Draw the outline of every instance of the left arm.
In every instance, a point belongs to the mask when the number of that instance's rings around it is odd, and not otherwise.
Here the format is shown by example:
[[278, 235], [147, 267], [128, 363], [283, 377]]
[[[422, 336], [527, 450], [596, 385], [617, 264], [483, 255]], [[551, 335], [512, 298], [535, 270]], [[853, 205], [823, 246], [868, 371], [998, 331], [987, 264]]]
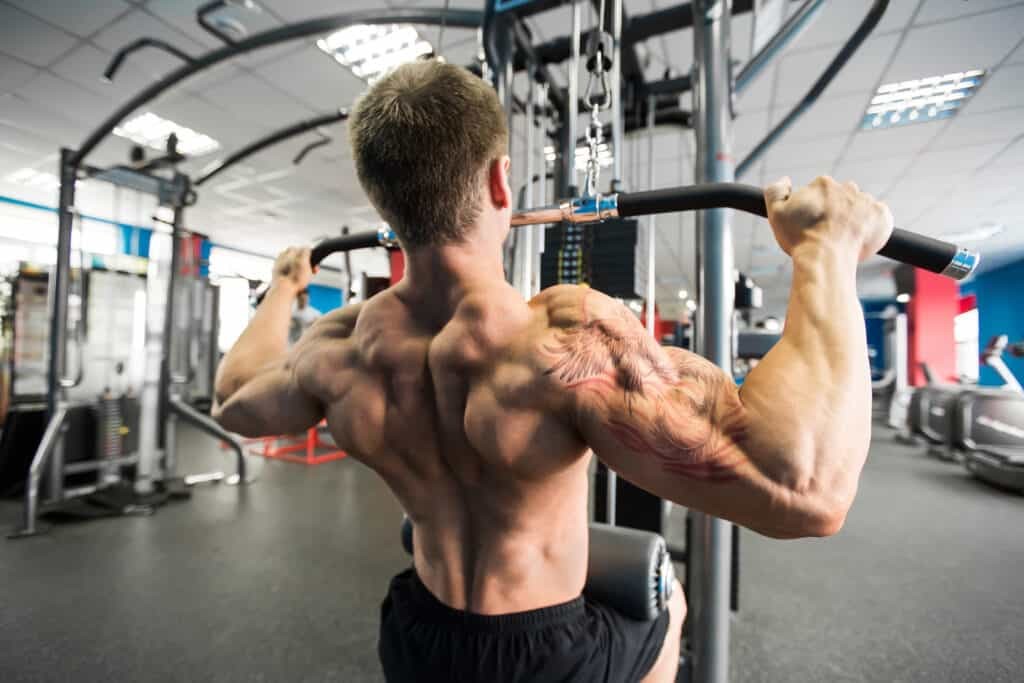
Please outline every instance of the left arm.
[[267, 295], [243, 333], [222, 360], [216, 377], [213, 416], [226, 429], [248, 436], [268, 435], [300, 432], [318, 423], [323, 416], [323, 408], [319, 401], [300, 387], [295, 370], [296, 362], [315, 345], [314, 335], [308, 335], [289, 353], [288, 336], [292, 307], [297, 294], [307, 286], [313, 274], [309, 261], [309, 249], [288, 249], [280, 255], [275, 263], [272, 283]]

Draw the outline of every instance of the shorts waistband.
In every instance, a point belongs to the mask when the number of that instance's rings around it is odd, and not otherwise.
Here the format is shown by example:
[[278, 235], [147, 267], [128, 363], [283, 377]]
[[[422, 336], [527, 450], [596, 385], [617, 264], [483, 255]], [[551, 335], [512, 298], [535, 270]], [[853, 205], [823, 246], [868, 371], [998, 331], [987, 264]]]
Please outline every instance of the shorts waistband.
[[567, 602], [533, 610], [497, 615], [486, 615], [455, 609], [443, 603], [429, 591], [413, 568], [395, 577], [396, 581], [405, 579], [410, 591], [410, 596], [416, 604], [417, 620], [464, 628], [476, 631], [499, 632], [535, 630], [580, 620], [585, 614], [585, 603], [582, 595]]

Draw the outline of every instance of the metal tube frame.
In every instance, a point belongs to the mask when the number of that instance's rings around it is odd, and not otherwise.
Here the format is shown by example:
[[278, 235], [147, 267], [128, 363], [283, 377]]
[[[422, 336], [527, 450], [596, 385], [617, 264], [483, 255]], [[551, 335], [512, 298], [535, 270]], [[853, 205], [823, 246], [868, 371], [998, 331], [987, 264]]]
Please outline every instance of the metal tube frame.
[[735, 77], [734, 88], [735, 93], [740, 94], [758, 76], [771, 60], [775, 59], [789, 44], [803, 33], [817, 16], [828, 0], [805, 0], [795, 13], [790, 16], [764, 46], [746, 62]]
[[338, 111], [301, 121], [275, 131], [263, 137], [256, 140], [226, 157], [215, 166], [195, 179], [191, 184], [195, 187], [199, 187], [226, 170], [253, 155], [267, 148], [290, 138], [320, 127], [347, 120], [349, 113], [347, 109], [341, 107]]
[[[524, 200], [526, 206], [532, 206], [534, 202], [534, 181], [535, 110], [537, 86], [535, 78], [536, 74], [533, 70], [528, 70], [528, 87], [525, 105], [526, 131], [525, 148], [526, 174]], [[518, 258], [520, 269], [520, 291], [523, 297], [528, 300], [532, 297], [535, 238], [536, 231], [531, 227], [521, 233], [523, 238], [521, 243], [517, 240], [519, 254]]]
[[569, 193], [575, 195], [577, 186], [576, 181], [575, 153], [578, 136], [579, 98], [579, 70], [581, 45], [580, 38], [582, 22], [582, 14], [581, 7], [583, 0], [571, 0], [572, 5], [571, 18], [571, 42], [570, 63], [568, 71], [567, 121], [563, 124], [567, 131], [567, 141], [563, 140], [562, 156], [563, 168]]
[[612, 0], [611, 6], [612, 18], [612, 29], [611, 33], [613, 43], [612, 70], [610, 79], [611, 111], [611, 125], [613, 160], [612, 179], [610, 185], [610, 192], [616, 192], [622, 190], [623, 146], [624, 133], [622, 105], [622, 44], [623, 0]]
[[[731, 156], [730, 64], [729, 45], [730, 0], [694, 0], [694, 56], [693, 89], [697, 159], [695, 175], [696, 182], [731, 182], [734, 178], [734, 162]], [[729, 645], [731, 538], [730, 524], [707, 514], [693, 511], [693, 546], [687, 548], [691, 584], [688, 591], [691, 614], [691, 646], [694, 680], [700, 683], [726, 683], [729, 679]], [[697, 216], [697, 289], [700, 306], [695, 341], [701, 354], [731, 375], [734, 280], [733, 275], [733, 247], [729, 211], [725, 209], [702, 210]]]
[[[228, 444], [236, 454], [236, 474], [224, 479], [229, 484], [250, 483], [254, 479], [248, 470], [244, 446], [241, 440], [234, 434], [226, 430], [209, 417], [199, 412], [177, 397], [171, 397], [168, 401], [168, 407], [170, 412], [197, 428], [211, 436], [221, 440]], [[192, 475], [201, 479], [207, 475]]]
[[481, 24], [483, 15], [480, 11], [452, 9], [412, 9], [387, 12], [376, 10], [365, 10], [336, 14], [295, 23], [258, 33], [247, 38], [211, 51], [178, 68], [145, 89], [120, 107], [106, 119], [86, 138], [70, 160], [76, 168], [114, 129], [128, 115], [182, 81], [204, 70], [242, 54], [273, 45], [358, 24], [389, 23], [406, 23], [434, 25], [444, 23], [449, 27], [462, 28], [477, 28]]
[[61, 401], [54, 409], [33, 458], [26, 483], [22, 527], [9, 536], [15, 538], [31, 536], [38, 533], [37, 521], [39, 504], [39, 489], [43, 468], [49, 463], [51, 467], [56, 467], [56, 462], [48, 463], [53, 452], [60, 449], [64, 434], [66, 432], [69, 407]]
[[879, 23], [889, 4], [889, 0], [876, 0], [868, 11], [861, 23], [798, 104], [794, 106], [736, 167], [736, 177], [741, 177], [817, 100]]

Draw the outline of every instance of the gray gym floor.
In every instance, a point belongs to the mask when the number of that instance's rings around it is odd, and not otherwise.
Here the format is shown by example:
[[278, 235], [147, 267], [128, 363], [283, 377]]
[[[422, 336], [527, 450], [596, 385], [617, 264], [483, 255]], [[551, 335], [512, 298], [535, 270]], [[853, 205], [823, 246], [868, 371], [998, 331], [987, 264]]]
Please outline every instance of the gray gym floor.
[[[58, 527], [44, 537], [0, 544], [0, 679], [7, 681], [380, 681], [375, 649], [378, 606], [390, 576], [408, 564], [398, 546], [399, 507], [374, 475], [356, 462], [347, 460], [311, 467], [269, 461], [258, 483], [249, 489], [214, 486], [197, 489], [191, 501], [170, 504], [151, 518], [122, 518]], [[1024, 497], [994, 491], [972, 480], [960, 467], [924, 457], [918, 450], [892, 444], [880, 428], [855, 507], [842, 533], [828, 540], [778, 542], [743, 533], [741, 613], [733, 620], [733, 681], [1024, 681]], [[182, 434], [191, 456], [182, 460], [186, 471], [230, 464], [203, 436]], [[19, 509], [6, 501], [0, 508], [0, 523], [13, 524]]]

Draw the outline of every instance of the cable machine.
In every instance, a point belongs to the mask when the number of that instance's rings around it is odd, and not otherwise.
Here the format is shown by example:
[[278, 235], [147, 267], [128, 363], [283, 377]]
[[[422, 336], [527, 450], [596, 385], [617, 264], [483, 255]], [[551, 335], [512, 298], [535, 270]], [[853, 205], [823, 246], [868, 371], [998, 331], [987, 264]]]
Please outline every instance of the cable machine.
[[[390, 23], [439, 24], [461, 28], [481, 28], [485, 65], [481, 72], [493, 81], [510, 114], [524, 108], [529, 117], [526, 159], [536, 155], [533, 116], [539, 107], [557, 117], [554, 184], [556, 196], [569, 197], [554, 204], [533, 206], [533, 170], [528, 162], [524, 206], [513, 214], [514, 227], [559, 225], [567, 235], [579, 237], [575, 229], [617, 219], [699, 210], [697, 237], [700, 304], [698, 350], [715, 363], [729, 370], [732, 358], [733, 260], [728, 208], [766, 216], [761, 189], [731, 182], [762, 154], [811, 106], [880, 20], [889, 1], [877, 0], [860, 26], [804, 98], [743, 161], [735, 165], [730, 156], [731, 99], [802, 30], [824, 1], [807, 0], [737, 75], [732, 73], [728, 50], [730, 16], [753, 8], [751, 0], [698, 0], [627, 19], [620, 0], [599, 3], [598, 31], [587, 32], [586, 52], [592, 80], [582, 100], [591, 117], [585, 134], [587, 172], [581, 192], [575, 185], [575, 168], [579, 104], [578, 66], [583, 57], [582, 0], [572, 0], [572, 29], [568, 36], [534, 45], [522, 19], [560, 4], [557, 0], [495, 0], [486, 2], [484, 11], [433, 9], [349, 12], [300, 22], [238, 39], [213, 26], [225, 45], [196, 58], [152, 38], [137, 41], [117, 54], [108, 71], [111, 77], [127, 54], [142, 48], [164, 49], [183, 60], [184, 64], [116, 109], [76, 150], [61, 150], [57, 261], [51, 277], [51, 314], [47, 429], [34, 460], [26, 502], [25, 533], [34, 533], [39, 479], [52, 456], [51, 471], [61, 473], [59, 447], [67, 412], [60, 380], [67, 370], [66, 355], [71, 241], [76, 179], [89, 169], [85, 160], [125, 117], [190, 76], [243, 53], [356, 24]], [[731, 530], [724, 521], [695, 514], [686, 558], [691, 611], [688, 641], [693, 681], [724, 683], [728, 678]], [[666, 123], [693, 126], [699, 151], [694, 186], [625, 192], [621, 161], [627, 125], [648, 130]], [[182, 401], [172, 388], [169, 337], [173, 329], [167, 321], [152, 356], [160, 371], [148, 405], [148, 425], [140, 458], [143, 485], [159, 475], [160, 426], [184, 418], [204, 431], [230, 441], [235, 438]], [[956, 278], [964, 278], [977, 266], [977, 255], [955, 245], [898, 229], [879, 254]], [[688, 27], [694, 30], [694, 69], [690, 74], [647, 83], [634, 50], [639, 41]], [[184, 208], [195, 200], [193, 187], [226, 168], [226, 164], [192, 183], [180, 173], [156, 183], [174, 214], [172, 229], [175, 236], [185, 232]], [[384, 225], [380, 230], [327, 239], [311, 250], [314, 266], [335, 251], [397, 245], [394, 233]], [[518, 286], [525, 296], [536, 292], [541, 228], [528, 227], [516, 244]], [[599, 116], [605, 109], [611, 112], [610, 136], [614, 152], [612, 177], [606, 193], [600, 183], [600, 152], [606, 129]], [[621, 508], [614, 476], [608, 476], [604, 508], [609, 521], [615, 521]], [[653, 322], [653, 224], [648, 233], [648, 320]], [[568, 88], [559, 88], [546, 65], [571, 59]], [[514, 96], [515, 73], [528, 72], [531, 94], [522, 105]], [[172, 250], [167, 311], [173, 311], [178, 249]], [[117, 176], [126, 183], [154, 183], [152, 174], [132, 172]], [[694, 113], [684, 111], [670, 101], [691, 90]], [[217, 0], [200, 8], [203, 26], [207, 15], [227, 2]], [[238, 479], [245, 480], [245, 457], [238, 445]], [[173, 425], [163, 448], [174, 450]], [[546, 129], [540, 127], [541, 170]], [[545, 187], [546, 170], [541, 171], [539, 188]], [[249, 153], [263, 149], [257, 141]]]

